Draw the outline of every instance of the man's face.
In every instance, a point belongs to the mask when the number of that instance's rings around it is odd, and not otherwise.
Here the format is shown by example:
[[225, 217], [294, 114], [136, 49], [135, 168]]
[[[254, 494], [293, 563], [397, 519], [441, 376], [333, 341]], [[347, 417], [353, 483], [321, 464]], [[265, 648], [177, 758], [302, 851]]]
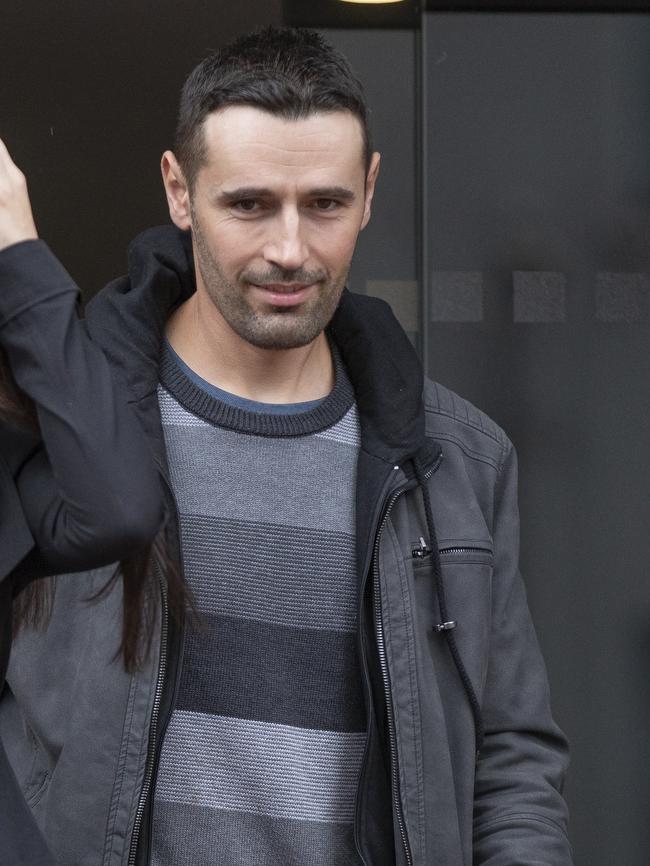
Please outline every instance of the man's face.
[[209, 115], [204, 124], [207, 164], [198, 172], [192, 192], [177, 190], [179, 197], [174, 205], [168, 176], [165, 180], [173, 219], [181, 228], [191, 227], [197, 273], [197, 292], [204, 292], [211, 300], [218, 318], [242, 339], [258, 348], [291, 349], [311, 343], [329, 322], [341, 297], [359, 231], [368, 222], [379, 158], [375, 153], [367, 179], [365, 175], [361, 126], [356, 117], [347, 111], [315, 114], [301, 120], [287, 120], [248, 106], [232, 106]]

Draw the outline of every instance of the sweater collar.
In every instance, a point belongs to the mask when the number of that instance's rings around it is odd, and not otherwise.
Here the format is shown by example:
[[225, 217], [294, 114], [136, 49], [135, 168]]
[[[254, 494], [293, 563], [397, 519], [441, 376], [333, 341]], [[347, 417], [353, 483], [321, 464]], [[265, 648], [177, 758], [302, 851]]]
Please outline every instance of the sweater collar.
[[[103, 349], [109, 360], [124, 378], [137, 402], [156, 392], [159, 376], [159, 362], [165, 324], [173, 309], [188, 298], [196, 288], [190, 233], [169, 225], [146, 230], [129, 245], [127, 274], [108, 284], [87, 306], [86, 318], [89, 334]], [[417, 354], [387, 304], [379, 299], [351, 293], [346, 288], [330, 325], [330, 331], [340, 351], [354, 389], [360, 418], [362, 449], [388, 463], [399, 463], [417, 453], [424, 444], [424, 416], [422, 404], [423, 373]]]

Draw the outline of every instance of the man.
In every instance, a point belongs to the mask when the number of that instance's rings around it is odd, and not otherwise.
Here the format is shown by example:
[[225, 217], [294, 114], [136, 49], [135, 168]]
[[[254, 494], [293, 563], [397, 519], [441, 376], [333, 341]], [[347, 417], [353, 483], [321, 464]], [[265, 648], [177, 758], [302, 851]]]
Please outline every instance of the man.
[[[154, 574], [161, 600], [149, 622], [149, 651], [136, 671], [128, 674], [118, 660], [119, 583], [88, 607], [88, 584], [71, 577], [58, 581], [51, 621], [45, 632], [26, 631], [17, 645], [3, 705], [2, 730], [14, 767], [54, 853], [63, 864], [300, 864], [566, 866], [571, 863], [561, 786], [566, 764], [566, 743], [550, 716], [547, 681], [517, 568], [516, 466], [512, 446], [498, 427], [468, 403], [424, 378], [416, 355], [386, 305], [343, 288], [358, 234], [368, 222], [380, 159], [371, 146], [363, 92], [344, 59], [313, 32], [272, 28], [241, 39], [198, 65], [183, 89], [175, 151], [163, 154], [162, 171], [173, 227], [145, 232], [130, 248], [129, 276], [109, 285], [88, 307], [88, 329], [127, 384], [170, 493], [165, 560]], [[86, 578], [100, 590], [107, 576], [99, 571]]]

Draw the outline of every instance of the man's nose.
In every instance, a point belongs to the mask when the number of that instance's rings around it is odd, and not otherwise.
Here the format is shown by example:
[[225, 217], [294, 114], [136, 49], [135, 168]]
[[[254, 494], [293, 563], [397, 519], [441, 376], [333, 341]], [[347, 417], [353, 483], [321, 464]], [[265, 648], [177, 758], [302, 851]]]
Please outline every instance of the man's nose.
[[270, 231], [263, 253], [265, 260], [287, 270], [295, 270], [303, 266], [309, 257], [309, 251], [303, 235], [304, 233], [299, 212], [295, 209], [288, 209], [282, 211], [269, 227]]

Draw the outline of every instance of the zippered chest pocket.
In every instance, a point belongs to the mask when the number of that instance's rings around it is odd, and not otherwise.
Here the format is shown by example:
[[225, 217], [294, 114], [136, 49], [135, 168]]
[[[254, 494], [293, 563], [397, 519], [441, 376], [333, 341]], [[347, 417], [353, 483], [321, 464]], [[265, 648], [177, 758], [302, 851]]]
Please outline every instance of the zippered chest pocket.
[[[453, 546], [442, 546], [439, 550], [441, 565], [450, 565], [456, 563], [470, 562], [485, 563], [492, 567], [493, 559], [492, 549], [486, 543], [480, 544], [461, 544]], [[425, 540], [421, 537], [412, 547], [411, 557], [413, 561], [414, 568], [421, 566], [431, 565], [431, 550], [427, 545]]]
[[[493, 565], [493, 550], [486, 544], [461, 544], [441, 545], [439, 552], [446, 599], [448, 621], [455, 623], [454, 632], [457, 645], [480, 701], [487, 672], [492, 618], [491, 609]], [[457, 673], [451, 668], [451, 659], [444, 644], [444, 637], [435, 627], [442, 622], [433, 569], [433, 558], [423, 538], [412, 544], [411, 555], [408, 559], [412, 567], [418, 622], [420, 633], [436, 667], [449, 668], [450, 677], [455, 678]]]

